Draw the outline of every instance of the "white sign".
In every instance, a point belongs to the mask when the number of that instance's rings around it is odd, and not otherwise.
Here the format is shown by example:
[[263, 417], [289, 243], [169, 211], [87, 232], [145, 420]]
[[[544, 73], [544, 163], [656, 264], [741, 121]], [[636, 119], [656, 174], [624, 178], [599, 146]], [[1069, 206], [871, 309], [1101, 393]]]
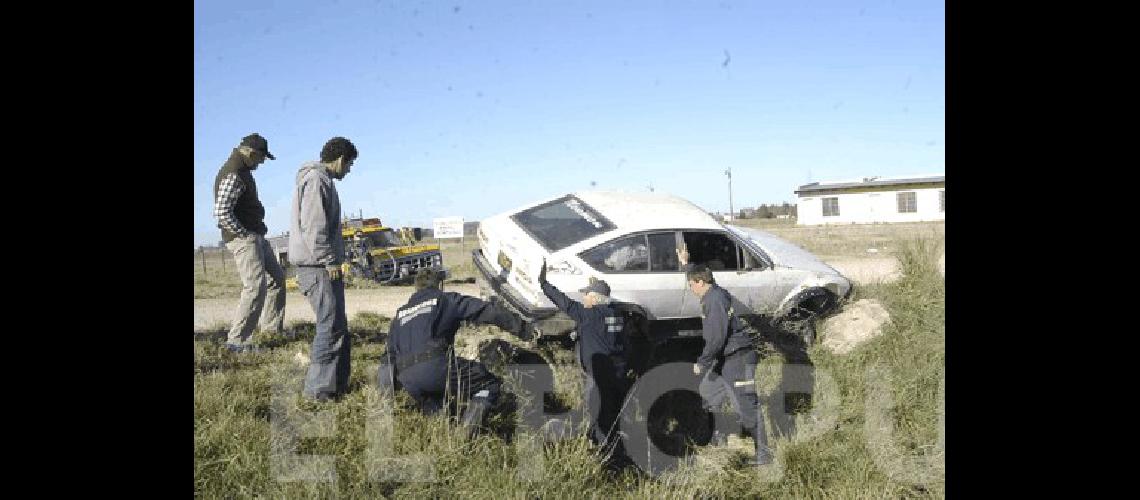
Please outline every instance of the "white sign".
[[463, 238], [463, 232], [464, 222], [462, 217], [448, 217], [446, 218], [439, 218], [433, 219], [433, 235], [435, 239], [454, 238]]

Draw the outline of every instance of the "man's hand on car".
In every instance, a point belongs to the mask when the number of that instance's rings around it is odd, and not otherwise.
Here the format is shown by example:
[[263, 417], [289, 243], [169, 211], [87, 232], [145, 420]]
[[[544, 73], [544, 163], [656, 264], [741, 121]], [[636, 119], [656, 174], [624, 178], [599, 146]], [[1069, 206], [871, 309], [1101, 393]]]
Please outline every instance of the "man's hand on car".
[[342, 275], [341, 266], [338, 264], [332, 264], [325, 266], [331, 280], [337, 280], [341, 279]]
[[683, 246], [676, 249], [676, 251], [680, 265], [683, 266], [687, 264], [689, 260], [689, 255], [687, 247]]

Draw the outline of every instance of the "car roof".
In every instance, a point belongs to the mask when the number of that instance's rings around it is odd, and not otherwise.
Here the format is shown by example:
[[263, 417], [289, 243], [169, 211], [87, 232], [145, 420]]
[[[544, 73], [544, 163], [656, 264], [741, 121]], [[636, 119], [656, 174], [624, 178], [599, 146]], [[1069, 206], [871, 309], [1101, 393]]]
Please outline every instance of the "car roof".
[[669, 194], [616, 191], [599, 191], [579, 191], [572, 194], [599, 212], [616, 226], [618, 231], [623, 233], [659, 229], [723, 229], [714, 218], [699, 207], [685, 199]]

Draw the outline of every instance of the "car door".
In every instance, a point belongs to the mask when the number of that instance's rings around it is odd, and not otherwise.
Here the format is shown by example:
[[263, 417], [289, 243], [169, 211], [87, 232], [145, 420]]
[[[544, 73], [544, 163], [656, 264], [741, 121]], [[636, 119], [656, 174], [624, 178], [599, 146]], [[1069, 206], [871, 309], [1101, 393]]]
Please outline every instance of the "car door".
[[[711, 230], [683, 231], [681, 235], [690, 255], [690, 262], [709, 267], [717, 284], [728, 291], [735, 299], [734, 303], [740, 314], [766, 314], [772, 312], [774, 306], [775, 278], [768, 263], [758, 255], [756, 251], [725, 231]], [[700, 301], [686, 286], [685, 295], [681, 300], [680, 314], [687, 316], [700, 316]]]
[[676, 317], [681, 297], [678, 292], [684, 290], [685, 284], [676, 256], [676, 236], [674, 231], [659, 231], [626, 235], [603, 243], [580, 253], [579, 257], [610, 285], [612, 299], [636, 304], [644, 308], [652, 319]]

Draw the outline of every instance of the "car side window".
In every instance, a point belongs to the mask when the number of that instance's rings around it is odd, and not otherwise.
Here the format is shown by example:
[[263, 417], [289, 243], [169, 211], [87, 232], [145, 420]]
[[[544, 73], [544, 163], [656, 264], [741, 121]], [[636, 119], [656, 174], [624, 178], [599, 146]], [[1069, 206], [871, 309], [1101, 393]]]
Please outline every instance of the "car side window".
[[742, 256], [742, 261], [745, 269], [752, 270], [759, 270], [767, 268], [765, 262], [744, 245], [739, 245]]
[[607, 272], [636, 271], [647, 271], [649, 267], [649, 248], [645, 235], [632, 235], [604, 243], [579, 255], [585, 262], [598, 271]]
[[676, 253], [676, 236], [674, 232], [649, 234], [648, 237], [650, 252], [650, 272], [656, 272], [679, 271], [679, 264]]
[[694, 264], [708, 266], [710, 270], [715, 271], [741, 269], [739, 256], [736, 242], [724, 234], [716, 232], [684, 232], [683, 237], [689, 253], [689, 261]]

